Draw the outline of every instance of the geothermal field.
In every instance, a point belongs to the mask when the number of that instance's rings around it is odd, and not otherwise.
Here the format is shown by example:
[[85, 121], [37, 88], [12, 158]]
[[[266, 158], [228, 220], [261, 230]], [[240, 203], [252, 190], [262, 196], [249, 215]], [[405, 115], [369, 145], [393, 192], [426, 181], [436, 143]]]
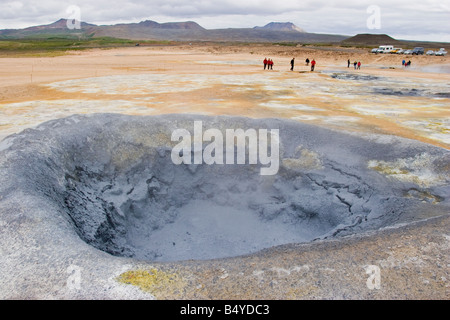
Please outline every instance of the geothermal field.
[[[449, 299], [450, 125], [450, 61], [448, 56], [413, 56], [411, 67], [403, 68], [399, 55], [371, 55], [367, 49], [335, 47], [292, 47], [272, 45], [179, 44], [79, 51], [57, 56], [1, 57], [0, 64], [0, 299]], [[227, 138], [229, 131], [249, 133], [242, 141]], [[264, 70], [264, 57], [274, 59], [273, 70]], [[184, 132], [190, 138], [183, 145], [173, 132]], [[317, 62], [314, 72], [305, 63], [306, 57]], [[353, 69], [353, 61], [362, 61], [361, 69]], [[295, 67], [290, 71], [290, 61], [295, 56]], [[261, 143], [267, 132], [269, 140]]]

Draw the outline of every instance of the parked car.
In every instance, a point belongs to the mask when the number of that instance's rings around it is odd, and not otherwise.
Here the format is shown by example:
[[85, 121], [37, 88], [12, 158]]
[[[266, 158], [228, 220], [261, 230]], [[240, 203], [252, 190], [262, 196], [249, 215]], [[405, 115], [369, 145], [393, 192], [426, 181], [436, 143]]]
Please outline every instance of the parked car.
[[402, 49], [399, 50], [395, 53], [399, 54], [403, 54], [406, 50]]
[[448, 53], [447, 52], [444, 48], [440, 48], [440, 50], [435, 52], [435, 55], [438, 56], [444, 56]]
[[424, 53], [424, 48], [422, 47], [417, 47], [413, 49], [412, 52], [413, 55], [423, 55]]
[[426, 55], [435, 55], [435, 52], [432, 50], [428, 50], [426, 53]]
[[402, 50], [402, 48], [395, 48], [389, 52], [392, 54], [394, 54], [398, 53], [398, 51]]
[[412, 50], [408, 49], [409, 50], [405, 50], [403, 53], [403, 54], [408, 55], [412, 54]]
[[379, 48], [373, 48], [371, 51], [371, 53], [377, 53], [377, 52]]

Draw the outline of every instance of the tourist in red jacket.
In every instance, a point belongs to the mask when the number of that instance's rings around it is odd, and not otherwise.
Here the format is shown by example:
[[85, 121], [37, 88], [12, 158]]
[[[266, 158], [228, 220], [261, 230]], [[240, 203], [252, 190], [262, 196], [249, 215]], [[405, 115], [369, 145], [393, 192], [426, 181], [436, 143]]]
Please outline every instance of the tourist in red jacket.
[[311, 71], [315, 71], [314, 70], [316, 64], [316, 61], [313, 59], [311, 62]]

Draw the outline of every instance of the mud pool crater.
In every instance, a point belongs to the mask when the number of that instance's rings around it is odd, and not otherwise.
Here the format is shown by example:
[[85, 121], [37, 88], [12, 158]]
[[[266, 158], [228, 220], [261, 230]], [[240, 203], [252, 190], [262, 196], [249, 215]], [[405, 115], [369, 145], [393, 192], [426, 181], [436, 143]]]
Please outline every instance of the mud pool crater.
[[[87, 116], [73, 116], [48, 122], [5, 139], [0, 145], [4, 183], [0, 195], [5, 198], [18, 192], [32, 195], [56, 208], [50, 215], [61, 215], [67, 222], [69, 233], [75, 233], [88, 244], [113, 255], [152, 261], [171, 261], [222, 258], [249, 254], [278, 245], [338, 238], [445, 214], [449, 207], [446, 197], [449, 193], [448, 169], [449, 151], [402, 138], [376, 136], [358, 137], [292, 121], [218, 116], [212, 117], [192, 115], [130, 116], [114, 114], [98, 114]], [[260, 176], [260, 165], [174, 165], [169, 157], [175, 143], [170, 138], [173, 130], [181, 128], [190, 129], [195, 120], [202, 120], [206, 128], [216, 128], [223, 131], [231, 128], [278, 129], [280, 133], [280, 169], [276, 176]], [[429, 158], [427, 170], [440, 179], [425, 186], [413, 180], [398, 179], [389, 173], [377, 171], [367, 165], [370, 161], [397, 162], [401, 159], [412, 159], [418, 156]], [[401, 170], [412, 172], [406, 165]]]

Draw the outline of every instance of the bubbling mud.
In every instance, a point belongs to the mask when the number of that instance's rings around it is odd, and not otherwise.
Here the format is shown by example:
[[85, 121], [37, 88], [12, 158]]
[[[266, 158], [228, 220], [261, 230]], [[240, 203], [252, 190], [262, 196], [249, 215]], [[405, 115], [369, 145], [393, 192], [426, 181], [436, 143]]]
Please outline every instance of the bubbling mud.
[[[407, 223], [448, 212], [449, 169], [446, 165], [450, 156], [447, 150], [409, 140], [392, 137], [384, 139], [362, 138], [288, 120], [264, 119], [255, 120], [237, 117], [188, 115], [128, 116], [115, 114], [99, 114], [88, 116], [77, 116], [51, 121], [7, 138], [0, 144], [0, 151], [5, 157], [1, 165], [17, 184], [15, 188], [42, 198], [58, 207], [58, 212], [69, 220], [79, 237], [96, 248], [114, 255], [152, 261], [169, 261], [222, 258], [254, 253], [260, 250], [287, 243], [302, 243], [357, 234], [402, 223]], [[170, 139], [172, 131], [181, 128], [190, 130], [195, 120], [202, 120], [206, 128], [225, 129], [278, 129], [280, 133], [280, 170], [275, 176], [261, 176], [259, 164], [221, 165], [175, 165], [170, 156], [174, 143]], [[397, 179], [409, 169], [416, 176], [427, 174], [427, 185], [412, 179]], [[396, 165], [402, 168], [394, 172]]]

